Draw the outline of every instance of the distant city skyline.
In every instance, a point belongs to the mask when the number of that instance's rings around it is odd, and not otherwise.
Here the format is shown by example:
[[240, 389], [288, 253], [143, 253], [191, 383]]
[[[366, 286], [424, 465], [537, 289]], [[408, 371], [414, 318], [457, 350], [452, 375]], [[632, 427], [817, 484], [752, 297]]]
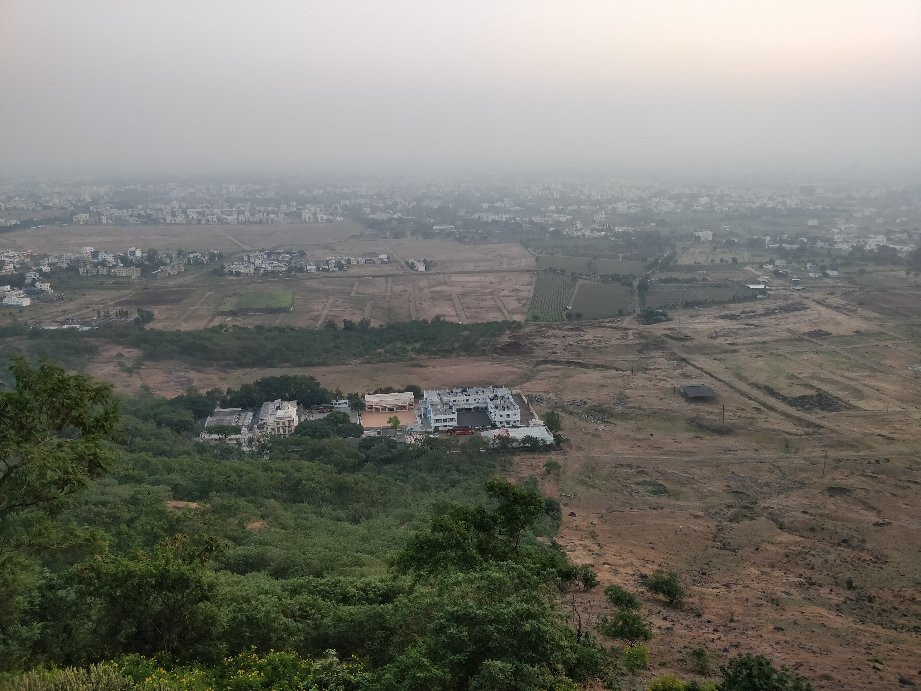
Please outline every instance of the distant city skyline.
[[426, 170], [567, 173], [591, 171], [685, 176], [783, 174], [832, 178], [881, 177], [921, 173], [921, 3], [908, 0], [719, 1], [583, 2], [342, 2], [152, 2], [0, 0], [0, 174], [241, 174], [340, 173]]

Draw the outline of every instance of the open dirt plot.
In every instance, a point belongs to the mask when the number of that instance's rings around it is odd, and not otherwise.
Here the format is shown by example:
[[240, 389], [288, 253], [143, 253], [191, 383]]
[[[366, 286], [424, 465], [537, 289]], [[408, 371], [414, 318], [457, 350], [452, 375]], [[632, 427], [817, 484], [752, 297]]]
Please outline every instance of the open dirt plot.
[[372, 429], [389, 427], [391, 418], [395, 416], [400, 420], [401, 426], [412, 425], [416, 423], [416, 414], [412, 411], [397, 411], [393, 412], [362, 412], [362, 426], [366, 429]]

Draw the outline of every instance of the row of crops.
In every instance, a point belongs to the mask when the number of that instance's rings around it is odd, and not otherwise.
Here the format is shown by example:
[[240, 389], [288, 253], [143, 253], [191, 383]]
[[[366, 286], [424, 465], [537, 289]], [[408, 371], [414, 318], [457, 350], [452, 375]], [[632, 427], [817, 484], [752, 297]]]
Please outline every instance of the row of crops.
[[535, 284], [529, 308], [529, 317], [544, 321], [561, 321], [565, 319], [565, 312], [574, 284], [568, 274], [551, 271], [539, 271], [536, 276]]

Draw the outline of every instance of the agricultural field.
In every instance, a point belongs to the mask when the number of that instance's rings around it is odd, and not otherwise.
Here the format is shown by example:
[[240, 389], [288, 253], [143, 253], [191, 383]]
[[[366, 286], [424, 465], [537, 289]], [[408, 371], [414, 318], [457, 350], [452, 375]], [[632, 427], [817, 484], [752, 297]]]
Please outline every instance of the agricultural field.
[[[526, 271], [439, 274], [410, 272], [370, 275], [348, 272], [329, 274], [247, 278], [218, 276], [206, 271], [190, 271], [171, 281], [143, 281], [104, 287], [97, 284], [72, 298], [49, 304], [36, 304], [29, 308], [29, 318], [45, 321], [73, 318], [92, 319], [98, 310], [146, 308], [154, 312], [155, 318], [148, 328], [189, 330], [219, 325], [319, 327], [331, 320], [340, 325], [345, 320], [369, 319], [373, 325], [418, 319], [442, 318], [464, 323], [525, 319], [532, 292], [534, 273]], [[22, 313], [8, 309], [0, 312], [0, 323], [24, 318]]]
[[289, 290], [279, 289], [272, 291], [246, 291], [238, 293], [232, 293], [226, 296], [219, 309], [218, 314], [231, 314], [246, 313], [255, 314], [288, 311], [292, 308], [293, 300], [293, 291]]
[[561, 321], [565, 318], [565, 311], [568, 305], [575, 284], [568, 274], [549, 270], [545, 270], [537, 273], [530, 305], [528, 312], [530, 317], [535, 317], [539, 320], [548, 322]]
[[598, 283], [583, 280], [579, 282], [573, 302], [573, 310], [586, 319], [608, 318], [632, 313], [632, 308], [633, 297], [632, 288], [616, 283]]
[[724, 247], [715, 247], [710, 243], [700, 243], [678, 249], [677, 261], [681, 264], [692, 264], [696, 262], [706, 266], [712, 263], [731, 263], [734, 257], [738, 263], [763, 263], [773, 256], [765, 250], [753, 250], [740, 246], [728, 248]]
[[552, 255], [540, 255], [536, 257], [538, 270], [555, 269], [582, 275], [608, 275], [612, 274], [631, 275], [639, 275], [644, 269], [644, 262], [634, 261], [624, 261], [607, 258], [595, 258], [580, 256]]
[[644, 303], [646, 307], [656, 309], [668, 307], [678, 307], [688, 304], [706, 304], [727, 302], [735, 299], [751, 297], [752, 291], [740, 284], [721, 285], [705, 284], [674, 284], [652, 283], [647, 291]]
[[884, 316], [897, 317], [907, 317], [916, 318], [921, 317], [921, 289], [912, 287], [899, 290], [886, 290], [868, 291], [862, 290], [854, 291], [846, 296], [848, 301]]

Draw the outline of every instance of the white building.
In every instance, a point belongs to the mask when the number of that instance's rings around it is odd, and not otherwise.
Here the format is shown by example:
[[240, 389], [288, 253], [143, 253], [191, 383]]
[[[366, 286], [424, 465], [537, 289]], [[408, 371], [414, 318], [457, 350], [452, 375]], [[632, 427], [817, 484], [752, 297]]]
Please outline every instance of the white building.
[[406, 411], [413, 410], [415, 406], [415, 400], [413, 392], [396, 392], [394, 393], [368, 394], [364, 396], [365, 409], [370, 412], [387, 412]]
[[128, 277], [134, 280], [141, 278], [141, 271], [140, 267], [134, 266], [119, 266], [111, 269], [111, 275], [118, 277]]
[[256, 426], [257, 431], [263, 434], [286, 436], [290, 435], [298, 425], [299, 419], [296, 401], [284, 401], [280, 400], [263, 403], [260, 409]]
[[699, 241], [708, 242], [713, 240], [713, 231], [698, 231], [694, 233], [695, 240]]
[[23, 291], [18, 290], [14, 290], [7, 293], [0, 304], [4, 306], [19, 307], [23, 307], [31, 305], [31, 298], [26, 295]]
[[491, 423], [498, 427], [514, 427], [521, 424], [521, 410], [508, 388], [487, 386], [432, 390], [425, 390], [422, 405], [422, 419], [434, 430], [454, 428], [458, 425], [458, 411], [482, 410], [486, 412]]

